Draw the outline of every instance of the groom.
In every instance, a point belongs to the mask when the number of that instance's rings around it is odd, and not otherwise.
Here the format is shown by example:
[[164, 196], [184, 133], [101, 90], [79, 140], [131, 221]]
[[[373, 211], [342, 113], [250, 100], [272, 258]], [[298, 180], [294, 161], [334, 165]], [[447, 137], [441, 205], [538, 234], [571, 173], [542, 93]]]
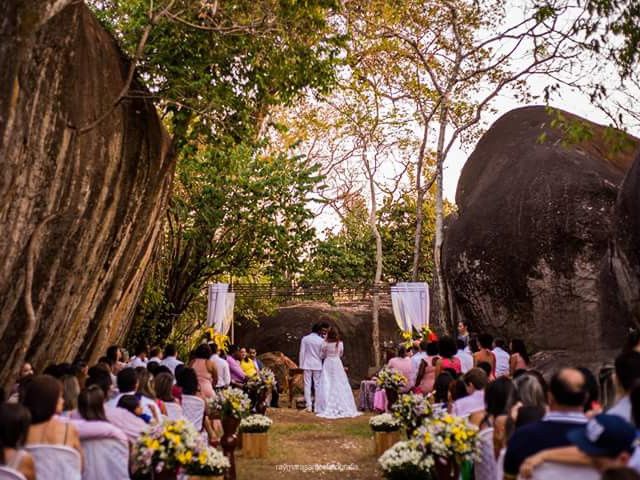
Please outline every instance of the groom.
[[300, 346], [299, 359], [300, 368], [304, 370], [304, 394], [306, 409], [310, 413], [312, 410], [312, 383], [315, 393], [314, 397], [318, 395], [315, 391], [318, 387], [322, 368], [321, 349], [325, 336], [329, 326], [327, 323], [317, 323], [313, 325], [311, 333], [302, 337]]

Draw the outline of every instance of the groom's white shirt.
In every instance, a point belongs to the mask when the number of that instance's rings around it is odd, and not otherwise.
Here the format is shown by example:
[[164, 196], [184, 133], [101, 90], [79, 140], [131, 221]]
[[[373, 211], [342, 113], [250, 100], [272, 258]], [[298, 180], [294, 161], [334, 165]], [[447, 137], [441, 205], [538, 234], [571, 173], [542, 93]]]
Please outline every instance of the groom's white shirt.
[[299, 356], [300, 368], [304, 370], [322, 370], [322, 363], [321, 350], [324, 340], [321, 336], [315, 333], [310, 333], [302, 338], [300, 348]]

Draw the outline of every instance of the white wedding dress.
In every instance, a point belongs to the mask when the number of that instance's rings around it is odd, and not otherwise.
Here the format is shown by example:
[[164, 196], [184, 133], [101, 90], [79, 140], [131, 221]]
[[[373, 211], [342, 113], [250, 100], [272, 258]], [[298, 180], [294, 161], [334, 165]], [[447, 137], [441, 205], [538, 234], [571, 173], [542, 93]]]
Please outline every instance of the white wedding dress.
[[330, 343], [324, 342], [321, 348], [321, 355], [324, 360], [318, 388], [316, 394], [316, 400], [315, 409], [317, 416], [324, 418], [331, 419], [355, 417], [362, 414], [357, 410], [352, 390], [350, 385], [341, 359], [344, 349], [342, 342], [336, 343]]

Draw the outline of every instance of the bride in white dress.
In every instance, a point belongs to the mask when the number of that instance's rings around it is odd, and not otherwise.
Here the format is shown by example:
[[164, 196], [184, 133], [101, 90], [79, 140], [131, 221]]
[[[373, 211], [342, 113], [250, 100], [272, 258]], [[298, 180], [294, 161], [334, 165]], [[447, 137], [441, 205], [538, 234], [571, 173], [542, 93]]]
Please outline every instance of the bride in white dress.
[[335, 329], [331, 327], [321, 348], [321, 356], [324, 360], [316, 396], [315, 410], [318, 417], [331, 419], [355, 417], [362, 414], [357, 410], [352, 390], [341, 360], [344, 351], [344, 347]]

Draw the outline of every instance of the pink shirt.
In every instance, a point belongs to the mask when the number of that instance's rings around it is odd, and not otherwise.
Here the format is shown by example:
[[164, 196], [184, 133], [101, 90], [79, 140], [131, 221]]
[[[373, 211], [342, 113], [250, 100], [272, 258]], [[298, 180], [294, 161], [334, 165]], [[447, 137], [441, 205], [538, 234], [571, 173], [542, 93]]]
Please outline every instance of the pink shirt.
[[476, 412], [485, 411], [484, 390], [478, 390], [468, 396], [459, 399], [454, 402], [452, 410], [452, 415], [457, 416], [464, 417]]
[[407, 379], [407, 383], [406, 387], [402, 389], [403, 393], [407, 391], [413, 386], [409, 384], [412, 374], [412, 363], [410, 357], [399, 358], [401, 357], [394, 357], [390, 359], [387, 365], [390, 368], [403, 375]]
[[123, 408], [113, 407], [105, 405], [104, 408], [107, 419], [111, 424], [123, 431], [126, 436], [132, 443], [137, 441], [142, 432], [147, 429], [147, 425], [144, 421], [127, 410]]
[[231, 381], [241, 383], [245, 381], [246, 377], [240, 366], [238, 361], [229, 354], [226, 359], [229, 365]]

